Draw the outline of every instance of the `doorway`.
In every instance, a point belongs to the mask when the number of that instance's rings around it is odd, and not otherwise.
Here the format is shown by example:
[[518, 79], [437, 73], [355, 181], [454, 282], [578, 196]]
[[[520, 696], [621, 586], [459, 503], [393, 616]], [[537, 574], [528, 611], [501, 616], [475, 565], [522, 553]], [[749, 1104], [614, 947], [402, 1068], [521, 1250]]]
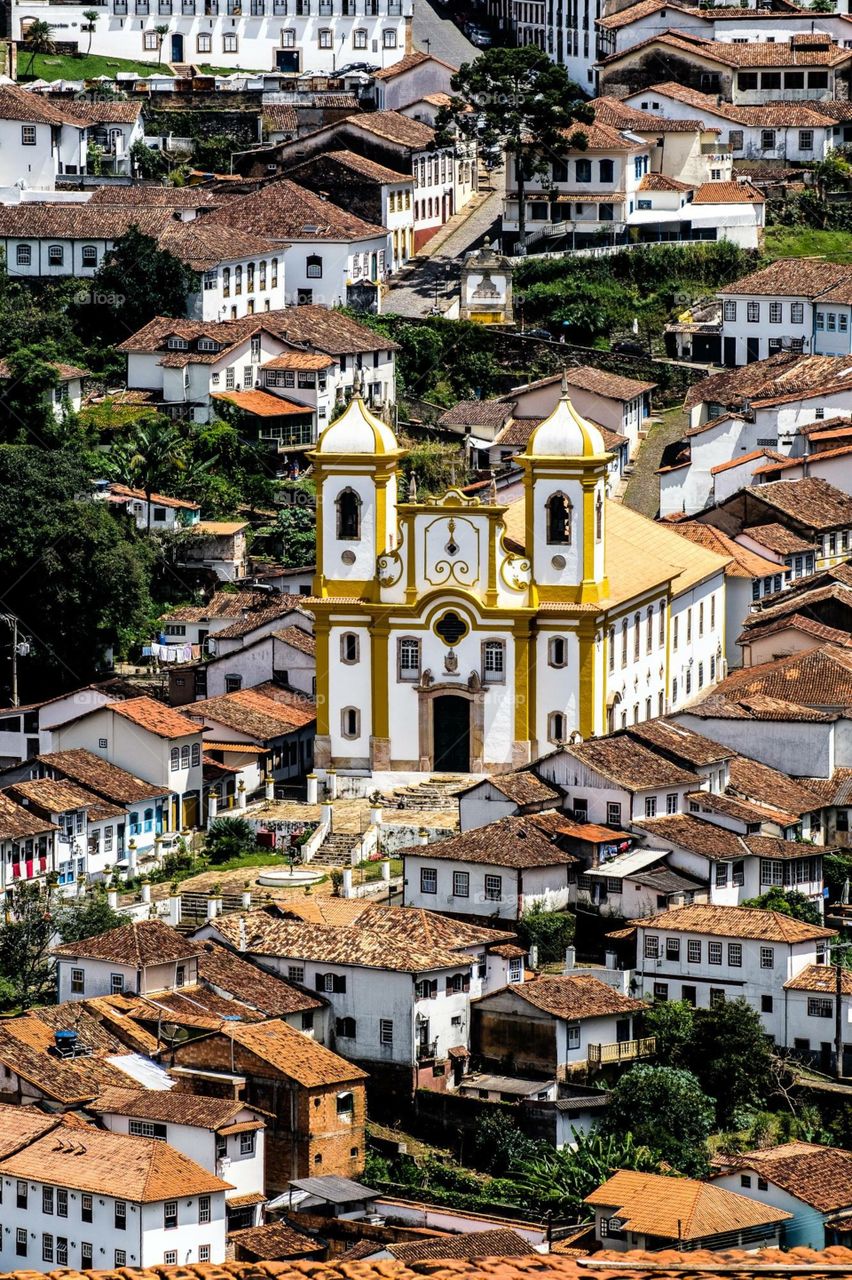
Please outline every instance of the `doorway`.
[[759, 352], [759, 338], [748, 337], [746, 341], [746, 361], [749, 363], [758, 361], [760, 357]]
[[184, 57], [184, 36], [179, 33], [172, 33], [171, 38], [171, 59], [172, 64], [179, 63], [183, 63]]
[[724, 339], [724, 347], [723, 362], [726, 367], [736, 367], [736, 338], [726, 336]]
[[468, 772], [470, 768], [470, 702], [465, 698], [453, 695], [445, 695], [435, 699], [433, 703], [433, 717], [434, 769], [449, 772]]

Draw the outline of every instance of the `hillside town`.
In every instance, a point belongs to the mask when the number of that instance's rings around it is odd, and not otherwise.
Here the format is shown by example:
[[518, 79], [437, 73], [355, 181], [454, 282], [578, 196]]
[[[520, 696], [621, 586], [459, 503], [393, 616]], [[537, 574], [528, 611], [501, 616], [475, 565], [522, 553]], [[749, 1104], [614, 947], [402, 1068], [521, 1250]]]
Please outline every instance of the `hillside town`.
[[852, 16], [833, 0], [594, 0], [109, 0], [8, 0], [0, 24], [0, 1274], [12, 1280], [94, 1273], [104, 1280], [525, 1280], [852, 1276], [852, 226]]

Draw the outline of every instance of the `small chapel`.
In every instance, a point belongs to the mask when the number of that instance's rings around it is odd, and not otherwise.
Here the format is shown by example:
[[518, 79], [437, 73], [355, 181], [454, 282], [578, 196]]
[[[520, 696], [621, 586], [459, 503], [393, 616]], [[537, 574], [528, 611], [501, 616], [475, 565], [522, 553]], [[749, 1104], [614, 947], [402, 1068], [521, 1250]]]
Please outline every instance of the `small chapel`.
[[353, 772], [493, 773], [517, 768], [574, 738], [595, 736], [673, 710], [724, 676], [725, 559], [607, 497], [608, 456], [599, 428], [576, 412], [565, 388], [552, 414], [534, 427], [518, 463], [522, 478], [499, 493], [494, 483], [474, 497], [455, 489], [419, 501], [413, 484], [402, 498], [400, 464], [405, 454], [391, 428], [371, 412], [358, 394], [322, 431], [311, 454], [317, 497], [317, 567], [310, 606], [315, 616], [318, 703], [315, 765]]

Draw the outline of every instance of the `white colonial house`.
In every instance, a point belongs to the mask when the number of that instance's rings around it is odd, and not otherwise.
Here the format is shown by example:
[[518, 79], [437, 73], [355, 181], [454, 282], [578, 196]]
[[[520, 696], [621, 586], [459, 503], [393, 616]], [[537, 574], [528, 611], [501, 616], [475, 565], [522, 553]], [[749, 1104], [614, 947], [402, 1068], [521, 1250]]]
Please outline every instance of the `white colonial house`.
[[849, 356], [852, 352], [852, 272], [848, 266], [820, 261], [782, 259], [721, 289], [723, 358], [726, 365], [740, 365], [763, 359], [783, 350], [818, 355]]
[[197, 1165], [231, 1184], [225, 1196], [229, 1230], [259, 1225], [265, 1187], [265, 1122], [258, 1110], [239, 1101], [210, 1097], [201, 1097], [176, 1091], [111, 1087], [105, 1089], [89, 1108], [106, 1130], [112, 1133], [158, 1139], [190, 1159]]
[[[380, 67], [388, 67], [403, 57], [408, 47], [412, 8], [411, 0], [352, 0], [342, 13], [328, 0], [299, 4], [286, 0], [109, 0], [90, 34], [85, 4], [48, 3], [40, 2], [35, 12], [66, 42], [97, 55], [141, 62], [181, 64], [209, 64], [234, 71], [244, 68], [295, 74], [305, 72], [330, 73], [347, 62], [361, 59]], [[27, 29], [34, 18], [33, 7], [17, 0], [10, 14], [10, 32], [15, 40], [25, 40]]]
[[759, 1015], [765, 1032], [780, 1047], [793, 1048], [794, 1037], [788, 1018], [790, 999], [785, 983], [810, 966], [826, 963], [829, 939], [835, 934], [831, 929], [798, 921], [779, 913], [744, 907], [698, 904], [677, 908], [634, 923], [625, 933], [636, 938], [636, 995], [656, 1000], [683, 1000], [702, 1008], [727, 1000], [745, 999]]
[[[215, 697], [275, 680], [310, 697], [315, 695], [316, 683], [315, 640], [305, 626], [280, 620], [277, 627], [261, 635], [247, 639], [246, 643], [215, 656], [205, 663], [206, 691], [208, 697]], [[298, 620], [305, 623], [304, 616]]]
[[[318, 490], [318, 560], [312, 608], [317, 639], [318, 765], [349, 769], [497, 772], [524, 764], [567, 739], [576, 728], [587, 738], [629, 715], [634, 722], [660, 714], [719, 679], [724, 611], [724, 561], [604, 497], [610, 459], [599, 430], [575, 411], [565, 391], [552, 414], [533, 431], [518, 462], [524, 471], [523, 498], [501, 504], [496, 492], [473, 498], [452, 490], [438, 501], [418, 502], [412, 486], [408, 502], [397, 506], [399, 443], [391, 430], [357, 398], [322, 433], [312, 455]], [[393, 606], [394, 619], [388, 632], [373, 627], [374, 606]]]
[[52, 749], [62, 751], [80, 746], [109, 762], [143, 777], [145, 781], [161, 786], [171, 794], [171, 813], [163, 816], [164, 826], [177, 831], [198, 826], [202, 822], [203, 795], [202, 736], [200, 727], [172, 708], [144, 695], [85, 711], [57, 726], [52, 733]]
[[198, 1263], [224, 1264], [226, 1253], [226, 1196], [230, 1184], [164, 1142], [150, 1137], [133, 1137], [87, 1126], [66, 1124], [60, 1117], [37, 1114], [34, 1109], [4, 1106], [0, 1118], [7, 1153], [0, 1162], [0, 1176], [9, 1192], [4, 1198], [5, 1221], [0, 1250], [3, 1263], [9, 1270], [25, 1266], [32, 1272], [50, 1272], [56, 1269], [92, 1270], [101, 1265], [113, 1269]]
[[504, 399], [513, 403], [512, 412], [518, 418], [542, 418], [553, 412], [559, 402], [563, 380], [568, 389], [574, 409], [597, 425], [627, 438], [630, 456], [634, 453], [640, 441], [640, 434], [651, 411], [651, 394], [657, 385], [590, 366], [568, 366], [562, 374], [555, 374], [511, 389]]
[[377, 408], [395, 403], [395, 344], [348, 317], [318, 305], [306, 305], [238, 320], [209, 324], [158, 317], [121, 344], [119, 349], [128, 355], [128, 387], [150, 392], [169, 415], [203, 423], [230, 406], [240, 415], [253, 419], [258, 436], [281, 449], [310, 446], [358, 381], [367, 400]]
[[398, 62], [375, 73], [374, 82], [377, 108], [381, 111], [401, 109], [435, 95], [449, 95], [451, 91], [451, 78], [457, 68], [430, 54], [418, 51], [409, 53]]
[[[532, 909], [557, 910], [566, 906], [570, 898], [570, 870], [578, 861], [575, 855], [560, 848], [563, 819], [556, 811], [526, 816], [508, 817], [425, 846], [416, 846], [403, 850], [403, 905], [496, 922], [516, 920]], [[520, 958], [516, 967], [523, 972]]]
[[[375, 1079], [387, 1072], [410, 1085], [443, 1088], [453, 1049], [469, 1057], [470, 999], [510, 982], [524, 953], [507, 933], [402, 907], [386, 907], [353, 900], [348, 913], [337, 912], [331, 920], [310, 911], [310, 920], [301, 918], [297, 903], [278, 912], [257, 911], [241, 917], [221, 916], [198, 931], [199, 938], [213, 938], [255, 960], [262, 968], [323, 994], [331, 1005], [332, 1047], [357, 1064], [364, 1064]], [[523, 980], [522, 964], [515, 980]]]
[[60, 1003], [118, 994], [145, 994], [177, 990], [197, 984], [200, 950], [198, 945], [156, 918], [121, 925], [91, 938], [72, 943], [58, 944], [53, 950], [57, 973], [57, 989]]
[[176, 219], [172, 209], [160, 207], [134, 208], [126, 203], [114, 206], [101, 202], [94, 204], [44, 204], [24, 203], [0, 208], [0, 240], [7, 272], [15, 277], [42, 278], [74, 277], [91, 280], [118, 238], [135, 226], [192, 269], [198, 282], [186, 297], [186, 313], [193, 319], [211, 322], [241, 318], [255, 313], [281, 309], [285, 301], [284, 274], [280, 245], [239, 228], [227, 232], [201, 219]]

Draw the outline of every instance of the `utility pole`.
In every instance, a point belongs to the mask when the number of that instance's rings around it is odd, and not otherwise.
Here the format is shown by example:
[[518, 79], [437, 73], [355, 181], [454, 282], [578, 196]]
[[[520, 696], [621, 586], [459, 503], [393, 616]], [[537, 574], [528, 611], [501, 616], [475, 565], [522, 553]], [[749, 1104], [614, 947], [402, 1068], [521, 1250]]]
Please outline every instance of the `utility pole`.
[[19, 705], [18, 682], [18, 656], [26, 656], [30, 651], [30, 641], [25, 638], [21, 639], [19, 629], [19, 621], [16, 615], [11, 613], [0, 613], [0, 621], [5, 622], [10, 628], [12, 633], [11, 650], [11, 703], [15, 708]]

